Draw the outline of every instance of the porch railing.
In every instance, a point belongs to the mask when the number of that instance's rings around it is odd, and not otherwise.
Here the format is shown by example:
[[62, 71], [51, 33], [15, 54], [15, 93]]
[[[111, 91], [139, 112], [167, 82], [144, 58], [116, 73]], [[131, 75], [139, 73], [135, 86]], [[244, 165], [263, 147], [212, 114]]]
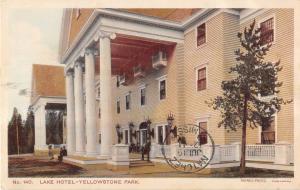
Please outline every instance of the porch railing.
[[261, 161], [265, 161], [274, 162], [275, 158], [275, 145], [246, 145], [246, 160]]
[[[291, 165], [289, 164], [294, 163], [294, 158], [293, 145], [287, 144], [260, 144], [254, 145], [246, 145], [246, 160], [249, 161], [268, 162], [276, 164]], [[193, 147], [185, 146], [184, 148], [177, 145], [162, 145], [156, 144], [153, 148], [153, 157], [163, 157], [162, 148], [168, 158], [175, 156], [178, 158], [185, 160], [193, 160], [198, 158], [200, 153]], [[229, 162], [240, 161], [241, 155], [241, 146], [238, 142], [233, 144], [223, 145], [216, 145], [215, 150], [214, 158], [217, 162]], [[211, 147], [205, 147], [208, 148], [213, 148]]]
[[235, 161], [236, 159], [236, 145], [221, 145], [220, 148], [220, 160], [223, 161]]

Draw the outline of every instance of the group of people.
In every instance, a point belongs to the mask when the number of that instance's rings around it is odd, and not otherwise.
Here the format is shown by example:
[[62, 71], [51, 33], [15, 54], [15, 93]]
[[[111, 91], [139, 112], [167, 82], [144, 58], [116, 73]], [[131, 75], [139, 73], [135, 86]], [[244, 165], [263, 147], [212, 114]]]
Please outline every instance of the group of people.
[[[64, 156], [67, 156], [67, 151], [65, 147], [66, 146], [64, 146], [60, 148], [60, 150], [59, 154], [57, 158], [59, 162], [62, 162]], [[48, 148], [48, 155], [50, 159], [51, 160], [55, 159], [54, 158], [54, 155], [52, 147], [52, 145], [49, 145]]]

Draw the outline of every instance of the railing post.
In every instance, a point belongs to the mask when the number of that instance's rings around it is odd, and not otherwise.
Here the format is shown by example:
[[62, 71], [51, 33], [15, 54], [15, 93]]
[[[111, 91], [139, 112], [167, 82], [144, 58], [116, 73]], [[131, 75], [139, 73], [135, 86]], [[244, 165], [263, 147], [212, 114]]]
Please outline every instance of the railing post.
[[[235, 142], [231, 144], [235, 145], [235, 149], [234, 153], [235, 161], [240, 161], [241, 157], [241, 143], [239, 142]], [[246, 154], [247, 152], [247, 151], [246, 149]], [[247, 147], [245, 148], [247, 149]]]
[[274, 163], [276, 164], [289, 165], [290, 163], [290, 157], [291, 153], [290, 155], [289, 143], [285, 142], [280, 142], [275, 144], [275, 159]]
[[107, 167], [108, 169], [117, 170], [128, 170], [129, 168], [129, 150], [128, 152], [129, 147], [128, 145], [122, 144], [117, 144], [112, 146], [112, 160], [107, 162]]

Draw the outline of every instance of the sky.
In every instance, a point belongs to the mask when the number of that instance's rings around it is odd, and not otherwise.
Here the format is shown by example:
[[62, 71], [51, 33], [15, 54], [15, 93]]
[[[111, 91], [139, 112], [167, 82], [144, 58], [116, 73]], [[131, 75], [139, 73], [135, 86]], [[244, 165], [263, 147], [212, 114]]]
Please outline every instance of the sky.
[[8, 59], [5, 65], [6, 81], [1, 83], [1, 86], [6, 90], [8, 99], [8, 120], [12, 116], [13, 108], [16, 107], [21, 114], [23, 119], [26, 119], [27, 110], [30, 103], [32, 64], [60, 65], [58, 61], [59, 38], [62, 16], [62, 9], [40, 9], [11, 9], [8, 13], [8, 46]]

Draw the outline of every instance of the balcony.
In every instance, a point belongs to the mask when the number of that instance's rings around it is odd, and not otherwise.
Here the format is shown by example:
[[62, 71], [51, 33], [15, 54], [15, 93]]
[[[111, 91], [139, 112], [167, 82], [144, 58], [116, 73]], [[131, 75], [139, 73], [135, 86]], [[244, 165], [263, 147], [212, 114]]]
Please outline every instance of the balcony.
[[145, 77], [145, 73], [141, 66], [142, 65], [137, 65], [139, 66], [135, 66], [133, 69], [134, 77], [137, 78], [141, 78]]
[[159, 69], [163, 67], [167, 66], [167, 56], [166, 52], [159, 51], [158, 53], [152, 56], [152, 67], [155, 69]]

